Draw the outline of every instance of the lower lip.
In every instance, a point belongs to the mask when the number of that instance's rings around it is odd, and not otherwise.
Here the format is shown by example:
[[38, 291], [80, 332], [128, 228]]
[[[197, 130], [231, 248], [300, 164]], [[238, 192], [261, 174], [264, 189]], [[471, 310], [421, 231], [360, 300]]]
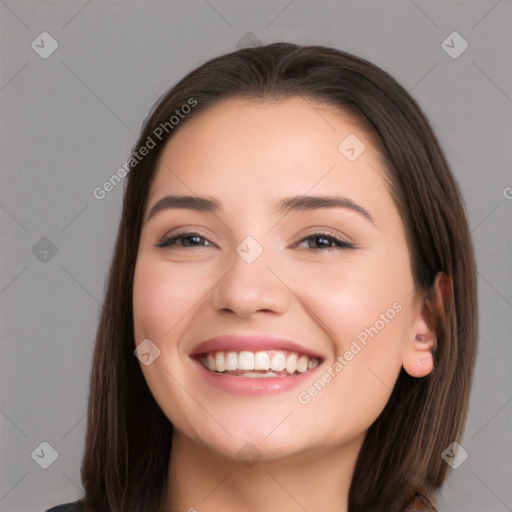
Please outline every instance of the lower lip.
[[255, 378], [243, 377], [220, 373], [215, 373], [208, 370], [198, 361], [193, 362], [197, 365], [200, 373], [209, 384], [220, 389], [234, 394], [255, 396], [260, 395], [267, 395], [289, 390], [299, 385], [303, 384], [317, 371], [320, 366], [298, 375], [291, 375], [288, 377], [277, 377]]

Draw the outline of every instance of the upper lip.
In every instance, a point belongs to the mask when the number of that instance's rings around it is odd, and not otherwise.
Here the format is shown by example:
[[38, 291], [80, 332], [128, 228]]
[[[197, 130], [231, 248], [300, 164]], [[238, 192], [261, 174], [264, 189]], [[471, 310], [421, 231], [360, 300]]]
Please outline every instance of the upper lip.
[[300, 353], [316, 359], [323, 360], [322, 356], [303, 345], [294, 341], [265, 334], [256, 334], [242, 335], [227, 334], [220, 335], [198, 343], [194, 347], [190, 353], [191, 357], [211, 352], [224, 351], [232, 351], [237, 352], [246, 351], [255, 352], [269, 350], [281, 350]]

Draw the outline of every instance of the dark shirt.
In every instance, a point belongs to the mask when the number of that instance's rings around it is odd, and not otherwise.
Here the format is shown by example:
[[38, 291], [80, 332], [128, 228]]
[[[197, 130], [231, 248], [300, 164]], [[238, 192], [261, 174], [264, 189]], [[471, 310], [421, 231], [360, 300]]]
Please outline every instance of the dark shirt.
[[46, 512], [82, 512], [83, 510], [83, 506], [82, 508], [81, 502], [77, 501], [53, 507], [45, 511]]
[[[435, 508], [433, 504], [427, 499], [421, 496], [415, 495], [411, 500], [404, 512], [435, 512]], [[47, 510], [44, 512], [84, 512], [81, 504], [79, 501], [70, 503], [57, 506]]]

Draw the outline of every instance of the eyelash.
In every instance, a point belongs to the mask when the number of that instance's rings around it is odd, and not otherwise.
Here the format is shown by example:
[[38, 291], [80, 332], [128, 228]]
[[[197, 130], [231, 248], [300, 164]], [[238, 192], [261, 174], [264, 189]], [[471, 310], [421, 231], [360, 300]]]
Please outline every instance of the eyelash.
[[[334, 243], [337, 247], [326, 247], [314, 248], [310, 250], [326, 250], [329, 252], [345, 249], [355, 249], [356, 246], [344, 240], [338, 238], [328, 233], [321, 232], [317, 233], [313, 233], [292, 245], [294, 247], [307, 240], [317, 237], [321, 237]], [[181, 232], [171, 236], [167, 236], [155, 245], [156, 247], [163, 248], [170, 248], [176, 245], [176, 242], [181, 239], [192, 237], [198, 237], [204, 240], [208, 240], [197, 232], [189, 231]], [[199, 246], [191, 246], [194, 247], [201, 247]], [[181, 248], [187, 248], [186, 246]]]

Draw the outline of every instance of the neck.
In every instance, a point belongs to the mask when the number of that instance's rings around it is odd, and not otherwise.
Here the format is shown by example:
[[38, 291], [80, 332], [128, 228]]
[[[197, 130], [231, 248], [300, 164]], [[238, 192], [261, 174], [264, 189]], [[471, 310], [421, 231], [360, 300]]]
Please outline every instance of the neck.
[[295, 512], [299, 510], [339, 512], [348, 512], [348, 494], [356, 460], [364, 439], [364, 433], [350, 444], [339, 447], [317, 447], [283, 458], [272, 460], [260, 460], [250, 466], [238, 460], [233, 460], [207, 449], [174, 430], [169, 466], [167, 497], [165, 512], [233, 512], [243, 510], [247, 512]]

